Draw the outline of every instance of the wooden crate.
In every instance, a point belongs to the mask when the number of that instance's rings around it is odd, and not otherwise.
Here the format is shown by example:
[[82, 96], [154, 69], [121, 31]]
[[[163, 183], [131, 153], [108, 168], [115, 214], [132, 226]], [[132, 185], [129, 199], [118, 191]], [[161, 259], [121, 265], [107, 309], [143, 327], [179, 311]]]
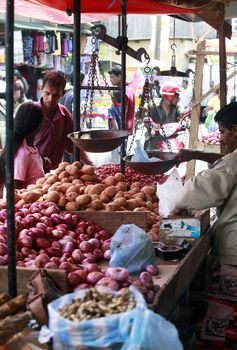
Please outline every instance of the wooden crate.
[[[33, 268], [17, 267], [17, 293], [19, 294], [23, 294], [28, 292], [27, 285], [31, 277], [31, 276], [38, 270]], [[61, 289], [63, 293], [67, 293], [68, 291], [67, 275], [65, 270], [58, 270], [48, 269], [47, 271], [51, 277], [55, 280]], [[8, 294], [8, 268], [5, 266], [0, 266], [0, 292], [2, 292]]]
[[123, 224], [134, 224], [145, 230], [146, 230], [147, 226], [147, 212], [135, 212], [129, 211], [119, 212], [105, 212], [101, 211], [93, 212], [78, 211], [77, 213], [79, 217], [86, 221], [90, 221], [101, 226], [107, 230], [110, 234], [114, 234], [117, 229]]

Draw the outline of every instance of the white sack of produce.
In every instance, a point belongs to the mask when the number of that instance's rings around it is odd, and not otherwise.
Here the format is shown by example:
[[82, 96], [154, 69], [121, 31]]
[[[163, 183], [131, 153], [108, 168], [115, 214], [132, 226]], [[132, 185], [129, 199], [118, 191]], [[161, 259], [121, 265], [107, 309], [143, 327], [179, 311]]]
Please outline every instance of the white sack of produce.
[[129, 224], [125, 225], [121, 225], [115, 233], [112, 238], [110, 245], [110, 250], [111, 258], [108, 264], [113, 267], [124, 267], [131, 273], [136, 273], [141, 271], [145, 269], [147, 265], [154, 264], [156, 259], [154, 248], [151, 240], [145, 231], [140, 228], [134, 224]]
[[[90, 289], [86, 289], [78, 292], [65, 295], [57, 299], [48, 305], [49, 321], [49, 328], [53, 336], [53, 348], [59, 350], [64, 350], [87, 349], [87, 347], [100, 348], [106, 347], [116, 343], [123, 343], [124, 341], [123, 335], [120, 332], [120, 323], [124, 324], [126, 320], [130, 319], [129, 315], [130, 311], [120, 313], [109, 316], [96, 318], [84, 321], [72, 321], [60, 315], [60, 311], [66, 304], [70, 304], [77, 298], [83, 299]], [[142, 310], [146, 308], [146, 304], [142, 296], [135, 287], [130, 287], [131, 295], [136, 305], [133, 309], [134, 310], [138, 308]], [[131, 318], [131, 322], [126, 322], [128, 329], [123, 331], [128, 335], [132, 320]], [[113, 295], [118, 295], [120, 292], [113, 292]], [[84, 304], [85, 310], [90, 307]], [[96, 314], [96, 305], [93, 308]], [[109, 308], [109, 301], [106, 306]], [[78, 315], [83, 312], [77, 313]]]
[[176, 199], [177, 196], [180, 192], [183, 186], [182, 181], [178, 172], [175, 168], [171, 173], [167, 179], [163, 184], [158, 184], [157, 182], [157, 196], [159, 199], [159, 213], [161, 217], [167, 217], [171, 214], [175, 207]]

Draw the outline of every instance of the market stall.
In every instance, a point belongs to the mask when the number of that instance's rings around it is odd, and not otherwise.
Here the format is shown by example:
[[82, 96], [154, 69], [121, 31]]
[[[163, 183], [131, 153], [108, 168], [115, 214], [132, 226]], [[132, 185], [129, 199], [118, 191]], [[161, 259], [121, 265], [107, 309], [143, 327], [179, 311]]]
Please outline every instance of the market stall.
[[[117, 221], [112, 219], [112, 212], [121, 212], [117, 222], [130, 223], [139, 222], [139, 226], [143, 224], [148, 236], [154, 241], [158, 240], [159, 228], [159, 216], [155, 186], [143, 186], [142, 182], [135, 185], [128, 185], [122, 173], [112, 178], [107, 176], [102, 183], [95, 173], [95, 169], [89, 168], [80, 169], [78, 161], [72, 166], [68, 164], [61, 164], [61, 168], [43, 178], [35, 187], [28, 188], [15, 194], [12, 187], [13, 179], [13, 151], [11, 143], [12, 137], [12, 93], [11, 89], [13, 56], [11, 36], [9, 38], [9, 63], [7, 67], [7, 112], [8, 116], [7, 155], [7, 166], [9, 170], [7, 181], [7, 203], [1, 202], [2, 208], [7, 207], [7, 219], [6, 218], [6, 210], [2, 209], [5, 216], [2, 222], [5, 228], [7, 220], [8, 237], [6, 240], [6, 231], [2, 235], [2, 248], [5, 252], [2, 261], [5, 266], [8, 262], [8, 271], [9, 291], [12, 297], [16, 292], [17, 274], [21, 281], [24, 274], [26, 280], [30, 277], [28, 273], [18, 275], [18, 270], [26, 271], [27, 265], [35, 267], [60, 266], [62, 262], [77, 265], [85, 259], [87, 263], [93, 263], [90, 249], [95, 250], [95, 246], [88, 248], [84, 247], [88, 237], [79, 237], [77, 244], [84, 253], [89, 255], [72, 254], [75, 250], [73, 242], [81, 233], [74, 231], [78, 229], [78, 213], [69, 215], [68, 211], [72, 212], [85, 211], [93, 222], [93, 212], [102, 211], [103, 219], [107, 218], [107, 223]], [[155, 300], [155, 309], [167, 317], [172, 308], [178, 301], [183, 291], [187, 288], [195, 273], [205, 257], [210, 245], [209, 234], [205, 235], [197, 239], [193, 246], [181, 262], [172, 264], [160, 264], [160, 290], [156, 292], [153, 277], [149, 280]], [[71, 282], [70, 287], [79, 287], [82, 281], [69, 266], [64, 264], [62, 270], [66, 270], [67, 277]], [[11, 2], [8, 6], [7, 19], [10, 33], [13, 29], [10, 24], [12, 19], [13, 9]], [[61, 261], [56, 264], [58, 260], [48, 261], [52, 258], [60, 258], [52, 254], [52, 247], [57, 254], [68, 254], [65, 261]], [[54, 247], [51, 246], [52, 242], [62, 240], [66, 230], [72, 232], [67, 242], [54, 243]], [[50, 256], [42, 263], [38, 257], [44, 249]], [[78, 65], [75, 71], [75, 86], [80, 91], [78, 69]], [[43, 217], [49, 225], [38, 227], [36, 221]], [[75, 46], [75, 64], [80, 61], [80, 50]], [[33, 233], [23, 242], [23, 234], [19, 235], [22, 230]], [[34, 242], [34, 250], [30, 259], [26, 260], [29, 252], [23, 248], [31, 248]], [[80, 99], [75, 98], [75, 115], [79, 115], [78, 103]], [[18, 254], [15, 255], [16, 237], [20, 240]], [[123, 67], [125, 62], [126, 47], [121, 49], [123, 57], [122, 61]], [[30, 219], [25, 217], [29, 214], [29, 210], [38, 215]], [[75, 13], [80, 15], [80, 9], [76, 1]], [[172, 297], [173, 303], [166, 309], [167, 301]], [[65, 284], [65, 271], [59, 276]], [[72, 227], [68, 227], [70, 220], [76, 220]], [[107, 240], [98, 236], [101, 241], [95, 242], [101, 246], [101, 242]], [[142, 217], [134, 215], [134, 211], [141, 212]], [[101, 251], [97, 251], [97, 259], [102, 257]], [[57, 6], [65, 7], [63, 2], [57, 2]], [[50, 222], [54, 213], [60, 216], [54, 216], [54, 222]], [[55, 225], [67, 225], [63, 226], [54, 229]], [[78, 33], [78, 22], [74, 34]], [[8, 256], [6, 256], [6, 247], [8, 243]], [[99, 240], [92, 234], [91, 239]], [[25, 218], [23, 226], [19, 224]], [[15, 217], [14, 204], [17, 208]], [[15, 268], [17, 260], [19, 268]], [[84, 278], [84, 283], [90, 283]], [[38, 229], [37, 233], [31, 228]], [[122, 219], [123, 212], [127, 212]], [[99, 224], [95, 218], [95, 225]], [[102, 254], [104, 259], [106, 250]], [[35, 265], [36, 258], [39, 265]], [[27, 240], [28, 247], [24, 245]], [[61, 209], [64, 214], [59, 214]], [[105, 223], [105, 229], [109, 225]], [[78, 278], [76, 283], [74, 277]], [[19, 226], [15, 226], [16, 221]], [[35, 233], [37, 237], [33, 239]], [[198, 254], [201, 249], [202, 254]]]

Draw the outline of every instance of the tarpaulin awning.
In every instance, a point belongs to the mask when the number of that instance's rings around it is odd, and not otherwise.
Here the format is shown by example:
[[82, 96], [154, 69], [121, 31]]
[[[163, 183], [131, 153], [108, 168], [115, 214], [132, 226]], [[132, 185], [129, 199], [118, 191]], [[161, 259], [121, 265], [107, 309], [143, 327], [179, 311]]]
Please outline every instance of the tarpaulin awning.
[[[172, 6], [158, 2], [154, 0], [129, 0], [127, 3], [127, 14], [167, 14], [190, 13], [197, 13], [197, 11], [193, 9], [182, 8], [176, 6]], [[101, 18], [101, 14], [104, 18], [106, 13], [108, 18], [109, 16], [121, 13], [122, 0], [81, 0], [81, 9], [82, 17], [87, 14], [92, 14], [96, 17]], [[46, 6], [60, 10], [65, 12], [68, 7], [74, 12], [74, 0], [59, 0], [55, 1], [49, 0], [28, 0], [24, 2], [29, 2], [33, 4], [41, 5]]]
[[[49, 0], [15, 0], [14, 4], [15, 10], [15, 14], [26, 17], [39, 20], [47, 21], [60, 24], [73, 24], [73, 16], [69, 16], [65, 13], [68, 6], [73, 12], [74, 6], [74, 0], [59, 0], [55, 1]], [[117, 14], [121, 12], [121, 6], [122, 0], [81, 0], [81, 23], [100, 21]], [[127, 3], [127, 14], [176, 14], [180, 13], [185, 14], [192, 13], [196, 13], [196, 11], [192, 9], [185, 9], [160, 3], [154, 0], [145, 0], [141, 1], [137, 0], [129, 0]], [[0, 12], [6, 13], [6, 2], [0, 0]]]
[[[15, 14], [29, 18], [45, 21], [51, 22], [57, 24], [66, 24], [70, 25], [73, 24], [73, 16], [68, 16], [65, 11], [66, 10], [62, 11], [48, 5], [39, 4], [35, 3], [31, 3], [25, 0], [15, 0], [14, 2]], [[81, 16], [81, 23], [92, 22], [108, 18], [108, 14], [104, 14], [100, 13], [99, 15], [95, 13], [86, 13]], [[0, 0], [0, 12], [5, 13], [6, 11], [6, 2]]]

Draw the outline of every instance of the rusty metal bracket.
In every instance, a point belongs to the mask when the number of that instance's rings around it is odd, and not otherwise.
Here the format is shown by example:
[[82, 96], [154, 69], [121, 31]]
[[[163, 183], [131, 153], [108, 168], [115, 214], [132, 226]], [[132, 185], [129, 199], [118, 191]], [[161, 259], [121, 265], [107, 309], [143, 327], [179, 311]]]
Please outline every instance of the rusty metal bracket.
[[143, 54], [144, 55], [146, 60], [149, 56], [147, 52], [144, 48], [140, 48], [136, 51], [127, 45], [128, 39], [129, 38], [120, 36], [116, 38], [114, 38], [106, 34], [106, 28], [104, 25], [98, 24], [100, 25], [93, 26], [91, 29], [93, 35], [97, 38], [102, 40], [112, 46], [116, 48], [120, 53], [121, 47], [121, 41], [125, 41], [126, 42], [126, 46], [125, 50], [126, 54], [143, 63], [142, 59]]

